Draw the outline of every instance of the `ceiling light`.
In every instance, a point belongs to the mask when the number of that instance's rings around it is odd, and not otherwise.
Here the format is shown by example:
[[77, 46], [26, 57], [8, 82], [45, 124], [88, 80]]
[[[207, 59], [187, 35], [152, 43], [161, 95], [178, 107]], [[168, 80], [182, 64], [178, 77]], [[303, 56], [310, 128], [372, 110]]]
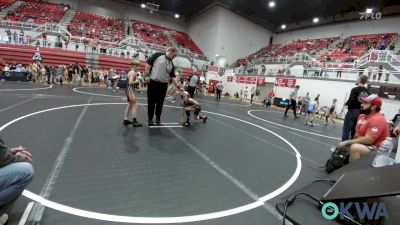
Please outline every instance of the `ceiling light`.
[[181, 16], [179, 14], [175, 14], [175, 18], [179, 19], [178, 18]]
[[373, 10], [372, 8], [367, 8], [366, 11], [367, 14], [371, 14]]
[[219, 57], [219, 54], [214, 55], [217, 57]]
[[141, 5], [141, 8], [145, 8], [146, 6], [143, 2]]
[[317, 17], [313, 19], [314, 24], [315, 23], [318, 23], [319, 21], [319, 17], [318, 19]]
[[286, 25], [284, 23], [282, 26], [281, 24], [281, 29], [286, 29]]
[[270, 1], [269, 4], [270, 9], [271, 8], [275, 6], [275, 2], [274, 1]]

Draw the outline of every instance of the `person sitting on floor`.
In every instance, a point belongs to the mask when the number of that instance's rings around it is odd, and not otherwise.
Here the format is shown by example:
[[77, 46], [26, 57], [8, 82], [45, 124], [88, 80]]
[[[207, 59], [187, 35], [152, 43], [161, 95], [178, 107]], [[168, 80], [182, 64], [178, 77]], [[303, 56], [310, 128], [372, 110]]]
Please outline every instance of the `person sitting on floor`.
[[13, 148], [9, 149], [4, 142], [0, 136], [0, 225], [6, 224], [8, 220], [8, 216], [6, 212], [13, 202], [21, 195], [25, 188], [31, 182], [33, 178], [34, 172], [32, 165], [30, 164], [32, 155], [22, 147]]
[[346, 141], [343, 141], [338, 144], [338, 148], [343, 148], [349, 145], [350, 151], [349, 162], [355, 161], [363, 156], [368, 154], [372, 151], [376, 150], [385, 139], [388, 135], [388, 126], [387, 122], [385, 118], [380, 112], [382, 106], [382, 102], [381, 98], [374, 94], [367, 97], [361, 98], [361, 115], [358, 117], [356, 129], [356, 134], [354, 139]]

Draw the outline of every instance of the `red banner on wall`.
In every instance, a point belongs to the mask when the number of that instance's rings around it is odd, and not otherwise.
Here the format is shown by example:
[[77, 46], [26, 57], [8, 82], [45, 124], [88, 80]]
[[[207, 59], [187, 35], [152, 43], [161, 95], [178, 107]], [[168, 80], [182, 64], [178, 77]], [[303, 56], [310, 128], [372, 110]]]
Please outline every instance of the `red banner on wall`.
[[265, 82], [265, 77], [259, 77], [257, 80], [257, 85], [260, 86], [264, 86]]
[[296, 86], [296, 79], [290, 78], [276, 78], [275, 85], [276, 86], [286, 87], [293, 88]]
[[236, 81], [238, 83], [252, 84], [256, 84], [258, 80], [256, 76], [237, 76]]

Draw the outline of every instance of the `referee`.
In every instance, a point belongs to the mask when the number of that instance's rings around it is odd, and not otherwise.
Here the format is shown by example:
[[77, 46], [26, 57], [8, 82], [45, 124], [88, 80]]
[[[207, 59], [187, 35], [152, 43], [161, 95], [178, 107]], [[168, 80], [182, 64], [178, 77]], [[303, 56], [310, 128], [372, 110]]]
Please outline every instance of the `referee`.
[[197, 76], [197, 72], [194, 68], [193, 73], [190, 77], [189, 77], [187, 90], [188, 94], [189, 92], [190, 98], [194, 98], [194, 94], [196, 90], [199, 80], [199, 77]]
[[171, 79], [179, 91], [180, 88], [178, 80], [175, 75], [175, 68], [174, 64], [172, 60], [177, 56], [177, 49], [174, 47], [169, 47], [164, 54], [163, 52], [154, 53], [147, 61], [145, 69], [146, 78], [146, 82], [148, 82], [148, 88], [147, 92], [148, 102], [148, 126], [154, 126], [153, 118], [155, 112], [156, 118], [156, 125], [160, 125], [161, 121], [161, 117], [163, 104], [168, 86], [168, 83]]

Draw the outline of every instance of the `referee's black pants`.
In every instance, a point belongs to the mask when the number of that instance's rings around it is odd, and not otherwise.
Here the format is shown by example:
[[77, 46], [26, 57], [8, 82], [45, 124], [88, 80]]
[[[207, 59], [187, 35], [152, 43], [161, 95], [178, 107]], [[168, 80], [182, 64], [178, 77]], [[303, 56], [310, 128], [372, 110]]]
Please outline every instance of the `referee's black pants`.
[[285, 116], [286, 116], [289, 109], [292, 108], [292, 109], [294, 113], [295, 118], [297, 116], [296, 111], [296, 107], [297, 103], [296, 105], [296, 100], [290, 99], [290, 101], [287, 106], [285, 112]]
[[193, 97], [194, 99], [194, 95], [196, 88], [196, 87], [187, 86], [189, 87], [187, 87], [187, 91], [192, 99]]
[[168, 83], [163, 83], [152, 80], [151, 80], [149, 84], [148, 85], [147, 95], [148, 99], [148, 120], [152, 122], [154, 115], [154, 112], [156, 116], [156, 120], [160, 121], [161, 119], [162, 109], [168, 86]]

